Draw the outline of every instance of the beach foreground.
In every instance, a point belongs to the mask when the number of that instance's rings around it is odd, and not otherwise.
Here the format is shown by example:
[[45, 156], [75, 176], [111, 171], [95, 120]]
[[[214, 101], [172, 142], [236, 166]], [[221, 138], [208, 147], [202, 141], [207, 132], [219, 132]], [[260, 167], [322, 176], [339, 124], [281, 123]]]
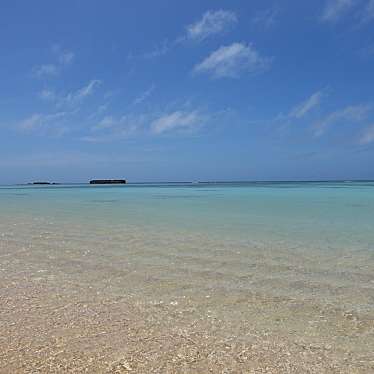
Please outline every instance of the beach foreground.
[[374, 268], [373, 253], [368, 250], [352, 251], [343, 247], [340, 252], [292, 247], [282, 242], [249, 241], [239, 236], [226, 238], [212, 231], [176, 228], [172, 230], [145, 224], [141, 226], [123, 222], [109, 225], [98, 220], [68, 219], [55, 207], [53, 220], [46, 212], [31, 216], [23, 209], [22, 214], [2, 215], [0, 223], [0, 331], [0, 373], [51, 373], [55, 372], [126, 373], [361, 373], [374, 372], [374, 291]]

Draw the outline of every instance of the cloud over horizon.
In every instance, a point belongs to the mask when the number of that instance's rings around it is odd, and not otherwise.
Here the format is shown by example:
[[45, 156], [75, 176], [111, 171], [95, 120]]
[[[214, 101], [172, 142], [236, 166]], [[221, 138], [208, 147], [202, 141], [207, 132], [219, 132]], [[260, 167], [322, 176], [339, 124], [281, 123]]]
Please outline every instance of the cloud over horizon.
[[59, 94], [52, 90], [48, 89], [44, 89], [40, 92], [39, 96], [41, 99], [55, 103], [57, 107], [68, 106], [76, 105], [77, 104], [87, 97], [93, 95], [96, 90], [102, 83], [102, 81], [97, 79], [92, 79], [84, 86], [74, 91], [72, 91], [66, 94]]
[[239, 43], [237, 42], [227, 46], [222, 46], [213, 52], [201, 62], [194, 67], [194, 73], [207, 73], [216, 78], [238, 78], [243, 73], [254, 74], [266, 70], [270, 65], [271, 59], [261, 56], [252, 44]]
[[67, 112], [56, 112], [58, 113], [48, 114], [35, 113], [17, 123], [16, 128], [21, 131], [26, 133], [30, 133], [49, 134], [55, 136], [61, 135], [67, 131], [67, 128], [63, 126], [60, 126], [60, 121], [64, 119], [68, 114]]
[[73, 62], [75, 55], [72, 51], [64, 49], [58, 44], [54, 44], [51, 49], [52, 52], [56, 61], [56, 62], [38, 65], [33, 67], [32, 71], [32, 75], [37, 78], [49, 78], [53, 77], [58, 76], [63, 68], [69, 65]]
[[187, 26], [187, 38], [193, 40], [202, 41], [207, 38], [213, 35], [222, 33], [226, 31], [233, 25], [237, 23], [238, 19], [236, 15], [233, 11], [223, 10], [211, 11], [213, 10], [209, 10], [205, 12], [200, 20], [194, 23]]
[[190, 130], [202, 124], [204, 118], [196, 111], [187, 112], [181, 111], [177, 111], [163, 115], [152, 122], [150, 127], [152, 132], [156, 134], [160, 134], [174, 130]]
[[344, 124], [348, 122], [355, 123], [361, 122], [367, 118], [372, 106], [367, 104], [359, 104], [357, 105], [351, 105], [339, 110], [333, 112], [329, 114], [320, 120], [316, 122], [313, 126], [313, 131], [315, 136], [318, 137], [322, 136], [331, 126], [341, 123]]
[[312, 110], [320, 105], [322, 97], [323, 97], [323, 93], [322, 91], [318, 91], [313, 94], [310, 97], [300, 104], [294, 107], [290, 112], [289, 117], [293, 117], [294, 118], [299, 119], [303, 117]]
[[331, 22], [336, 22], [344, 15], [354, 6], [356, 5], [357, 1], [358, 0], [327, 0], [325, 7], [321, 16], [322, 21]]

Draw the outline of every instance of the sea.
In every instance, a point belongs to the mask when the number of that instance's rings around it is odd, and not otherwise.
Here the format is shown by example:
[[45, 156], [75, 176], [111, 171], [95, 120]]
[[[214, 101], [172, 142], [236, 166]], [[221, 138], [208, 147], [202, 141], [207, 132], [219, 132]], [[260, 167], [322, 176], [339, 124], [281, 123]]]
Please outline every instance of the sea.
[[[175, 309], [193, 306], [196, 316], [205, 316], [223, 321], [225, 334], [235, 333], [240, 339], [244, 339], [240, 332], [252, 328], [261, 336], [272, 336], [297, 344], [307, 344], [334, 353], [330, 358], [338, 368], [351, 367], [353, 373], [373, 369], [374, 317], [374, 181], [302, 181], [290, 182], [129, 183], [125, 185], [100, 185], [78, 184], [0, 186], [0, 266], [5, 280], [26, 278], [30, 281], [50, 285], [49, 292], [62, 292], [58, 287], [77, 286], [83, 299], [86, 290], [113, 299], [122, 297], [144, 307], [164, 304]], [[173, 317], [176, 327], [179, 321]]]

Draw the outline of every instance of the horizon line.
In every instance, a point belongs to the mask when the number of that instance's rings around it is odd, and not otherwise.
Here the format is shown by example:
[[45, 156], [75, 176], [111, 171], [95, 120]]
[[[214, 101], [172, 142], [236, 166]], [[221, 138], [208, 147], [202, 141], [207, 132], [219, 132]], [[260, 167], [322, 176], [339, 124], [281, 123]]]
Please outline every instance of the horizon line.
[[[374, 179], [283, 179], [265, 179], [263, 180], [197, 180], [175, 181], [137, 181], [127, 182], [126, 184], [122, 184], [122, 186], [126, 185], [153, 184], [213, 184], [246, 183], [298, 183], [339, 182], [374, 182]], [[85, 182], [55, 182], [41, 181], [47, 183], [46, 186], [61, 185], [90, 185], [89, 181]], [[41, 186], [32, 184], [36, 182], [25, 182], [21, 183], [0, 184], [0, 186]]]

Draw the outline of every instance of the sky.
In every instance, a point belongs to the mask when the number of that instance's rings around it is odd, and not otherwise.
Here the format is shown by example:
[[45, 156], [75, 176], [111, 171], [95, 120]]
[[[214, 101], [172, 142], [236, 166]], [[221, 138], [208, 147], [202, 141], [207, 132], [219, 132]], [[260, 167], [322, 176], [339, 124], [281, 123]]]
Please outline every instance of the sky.
[[131, 182], [163, 181], [374, 179], [374, 0], [269, 1], [265, 0], [240, 1], [200, 0], [181, 1], [67, 0], [62, 2], [2, 0], [0, 15], [0, 184], [23, 183], [38, 180], [60, 182], [85, 182], [93, 178], [124, 178]]

